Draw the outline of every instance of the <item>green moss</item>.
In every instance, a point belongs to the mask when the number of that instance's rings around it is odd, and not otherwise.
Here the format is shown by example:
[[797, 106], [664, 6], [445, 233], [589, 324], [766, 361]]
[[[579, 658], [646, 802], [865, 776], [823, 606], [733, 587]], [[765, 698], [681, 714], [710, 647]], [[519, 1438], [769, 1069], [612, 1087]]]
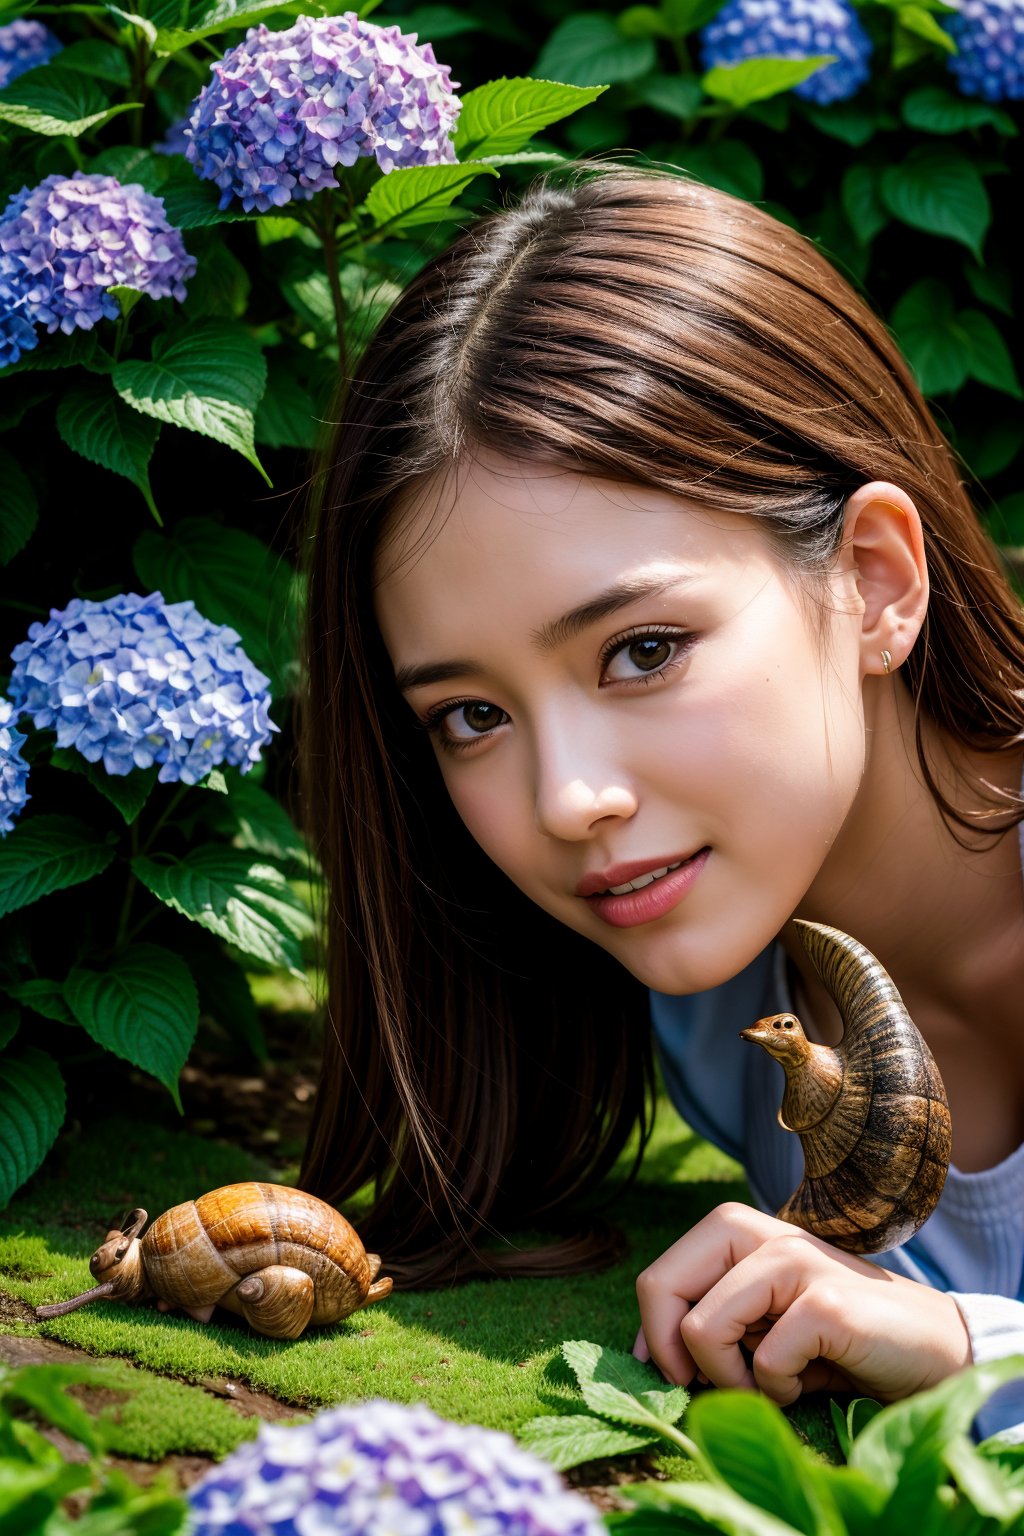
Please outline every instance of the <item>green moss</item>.
[[[661, 1113], [639, 1182], [608, 1214], [623, 1227], [629, 1243], [628, 1257], [609, 1271], [567, 1279], [472, 1282], [447, 1291], [398, 1294], [328, 1330], [315, 1330], [293, 1343], [262, 1339], [240, 1323], [205, 1325], [150, 1309], [99, 1302], [62, 1318], [18, 1328], [63, 1340], [95, 1355], [124, 1357], [142, 1370], [119, 1367], [141, 1390], [111, 1413], [112, 1450], [156, 1460], [173, 1450], [219, 1456], [256, 1427], [198, 1385], [205, 1378], [229, 1377], [302, 1409], [378, 1396], [404, 1402], [422, 1401], [450, 1419], [515, 1431], [540, 1412], [562, 1412], [579, 1400], [557, 1348], [566, 1337], [589, 1338], [619, 1348], [630, 1349], [637, 1326], [634, 1276], [687, 1228], [723, 1199], [745, 1196], [738, 1165], [698, 1140], [666, 1109]], [[269, 1173], [250, 1155], [181, 1133], [115, 1119], [63, 1139], [47, 1166], [17, 1197], [0, 1223], [0, 1288], [33, 1305], [75, 1294], [92, 1284], [86, 1261], [114, 1217], [141, 1202], [154, 1214], [217, 1185]]]

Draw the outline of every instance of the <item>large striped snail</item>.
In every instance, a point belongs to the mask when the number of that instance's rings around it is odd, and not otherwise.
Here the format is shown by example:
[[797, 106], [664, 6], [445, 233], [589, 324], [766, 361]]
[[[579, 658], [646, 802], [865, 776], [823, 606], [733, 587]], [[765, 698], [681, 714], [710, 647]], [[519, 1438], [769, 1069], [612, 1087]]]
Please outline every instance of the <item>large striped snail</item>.
[[377, 1278], [382, 1259], [366, 1252], [356, 1232], [343, 1216], [323, 1201], [291, 1187], [247, 1181], [223, 1187], [164, 1212], [139, 1239], [148, 1216], [144, 1209], [132, 1210], [121, 1228], [114, 1228], [92, 1256], [89, 1268], [98, 1283], [93, 1289], [67, 1301], [35, 1308], [40, 1319], [61, 1315], [94, 1300], [107, 1299], [133, 1302], [154, 1296], [168, 1304], [209, 1315], [215, 1304], [243, 1316], [257, 1332], [273, 1338], [297, 1338], [308, 1324], [331, 1324], [390, 1294], [391, 1278]]
[[805, 1160], [804, 1179], [777, 1215], [849, 1252], [877, 1253], [906, 1242], [922, 1226], [937, 1204], [947, 1173], [951, 1147], [951, 1121], [944, 1087], [934, 1060], [885, 969], [865, 947], [845, 933], [825, 925], [797, 920], [795, 925], [808, 956], [843, 1018], [844, 1034], [836, 1049], [808, 1041], [798, 1020], [790, 1012], [763, 1018], [740, 1035], [762, 1046], [785, 1068], [786, 1084], [778, 1121], [800, 1136]]

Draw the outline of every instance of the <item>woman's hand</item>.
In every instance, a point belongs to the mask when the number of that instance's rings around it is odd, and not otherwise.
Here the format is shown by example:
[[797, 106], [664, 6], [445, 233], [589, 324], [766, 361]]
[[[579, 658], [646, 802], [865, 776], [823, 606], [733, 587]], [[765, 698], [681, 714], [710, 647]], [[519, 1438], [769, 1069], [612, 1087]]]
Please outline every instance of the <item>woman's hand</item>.
[[758, 1389], [783, 1406], [807, 1390], [857, 1390], [887, 1402], [933, 1385], [972, 1361], [971, 1343], [959, 1309], [948, 1294], [888, 1272], [855, 1255], [843, 1253], [813, 1235], [737, 1202], [717, 1207], [637, 1277], [637, 1289], [642, 1325], [633, 1354], [652, 1360], [671, 1382], [688, 1385], [696, 1374], [717, 1386]]

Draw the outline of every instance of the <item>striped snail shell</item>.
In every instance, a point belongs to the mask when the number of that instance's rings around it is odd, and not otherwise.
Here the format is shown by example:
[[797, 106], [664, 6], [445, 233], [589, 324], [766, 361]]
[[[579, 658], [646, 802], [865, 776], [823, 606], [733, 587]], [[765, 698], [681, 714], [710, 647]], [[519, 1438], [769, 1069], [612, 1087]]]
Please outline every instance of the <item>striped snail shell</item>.
[[841, 1013], [845, 1033], [835, 1049], [808, 1041], [798, 1020], [789, 1012], [763, 1018], [740, 1036], [759, 1044], [783, 1066], [787, 1080], [778, 1122], [800, 1136], [805, 1161], [804, 1179], [777, 1215], [846, 1251], [872, 1254], [900, 1245], [915, 1234], [935, 1208], [945, 1181], [951, 1151], [951, 1121], [944, 1087], [934, 1060], [886, 970], [864, 946], [839, 929], [795, 919], [795, 925], [812, 965]]

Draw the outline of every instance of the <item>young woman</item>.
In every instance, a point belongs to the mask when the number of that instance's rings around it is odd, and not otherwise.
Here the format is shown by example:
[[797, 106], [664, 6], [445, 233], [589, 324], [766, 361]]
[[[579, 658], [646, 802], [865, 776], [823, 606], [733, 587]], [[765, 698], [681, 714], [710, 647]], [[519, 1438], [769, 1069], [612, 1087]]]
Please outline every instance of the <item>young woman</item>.
[[[302, 1183], [337, 1202], [374, 1177], [378, 1196], [365, 1232], [407, 1283], [437, 1282], [472, 1272], [557, 1273], [611, 1256], [601, 1230], [544, 1249], [480, 1251], [480, 1239], [547, 1220], [601, 1178], [639, 1120], [650, 1080], [650, 1012], [669, 1090], [691, 1124], [743, 1161], [760, 1208], [718, 1208], [641, 1275], [638, 1350], [673, 1380], [757, 1386], [782, 1403], [823, 1385], [897, 1398], [1024, 1342], [1024, 1058], [1017, 1023], [1024, 969], [1020, 850], [1024, 625], [962, 484], [962, 473], [885, 329], [808, 241], [754, 207], [669, 175], [605, 168], [563, 185], [540, 185], [516, 208], [478, 222], [414, 281], [372, 343], [337, 430], [312, 534], [305, 798], [328, 888], [328, 1023], [322, 1083]], [[790, 924], [793, 916], [828, 923], [856, 936], [887, 968], [945, 1077], [953, 1120], [953, 1165], [937, 1211], [911, 1242], [868, 1263], [773, 1217], [800, 1179], [800, 1144], [775, 1124], [782, 1074], [737, 1033], [760, 1016], [794, 1007], [812, 1039], [834, 1043], [839, 1021]], [[1015, 1422], [1019, 1407], [1005, 1395], [989, 1424]]]

